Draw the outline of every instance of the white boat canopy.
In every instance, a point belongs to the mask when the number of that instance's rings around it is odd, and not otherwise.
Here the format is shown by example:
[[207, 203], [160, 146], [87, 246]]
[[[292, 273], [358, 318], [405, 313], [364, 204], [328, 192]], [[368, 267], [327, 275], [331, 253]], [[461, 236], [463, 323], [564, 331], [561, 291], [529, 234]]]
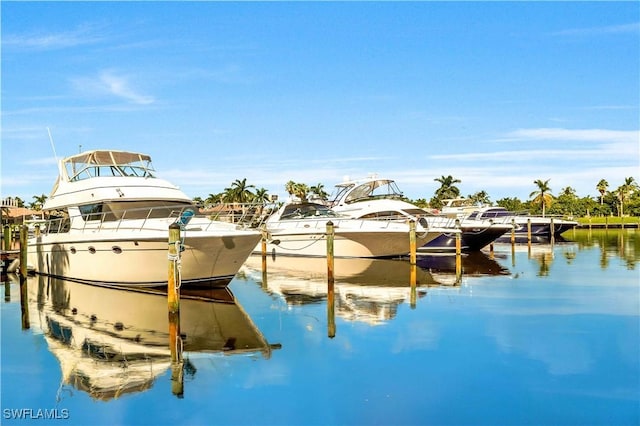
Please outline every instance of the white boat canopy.
[[66, 175], [66, 180], [71, 181], [76, 181], [96, 177], [110, 176], [123, 177], [131, 176], [138, 177], [154, 177], [154, 170], [151, 161], [151, 157], [146, 154], [122, 151], [104, 150], [94, 150], [68, 157], [62, 160], [62, 167]]

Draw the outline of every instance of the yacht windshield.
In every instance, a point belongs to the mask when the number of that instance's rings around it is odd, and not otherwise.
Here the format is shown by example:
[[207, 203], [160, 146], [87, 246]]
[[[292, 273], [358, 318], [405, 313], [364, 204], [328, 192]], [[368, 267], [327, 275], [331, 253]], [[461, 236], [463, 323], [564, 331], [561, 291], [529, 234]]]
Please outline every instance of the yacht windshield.
[[355, 186], [345, 198], [345, 203], [351, 203], [368, 199], [377, 199], [400, 198], [402, 197], [402, 193], [393, 180], [373, 180], [362, 184]]
[[312, 203], [302, 203], [300, 204], [291, 204], [286, 206], [283, 211], [280, 218], [283, 219], [295, 219], [317, 217], [333, 217], [337, 216], [334, 211], [323, 205]]

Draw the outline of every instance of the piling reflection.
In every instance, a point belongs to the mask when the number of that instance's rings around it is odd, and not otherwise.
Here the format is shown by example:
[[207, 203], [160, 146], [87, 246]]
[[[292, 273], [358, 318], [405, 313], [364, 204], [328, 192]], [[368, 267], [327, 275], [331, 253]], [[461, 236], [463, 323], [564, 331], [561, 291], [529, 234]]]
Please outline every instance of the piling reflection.
[[505, 275], [509, 275], [510, 271], [495, 260], [495, 254], [488, 255], [481, 251], [476, 251], [463, 254], [458, 262], [456, 256], [448, 255], [422, 255], [418, 257], [417, 265], [421, 268], [430, 272], [435, 281], [443, 285], [454, 285], [460, 280], [459, 275], [471, 277], [475, 277]]
[[[253, 354], [270, 357], [270, 346], [228, 289], [212, 289], [191, 292], [183, 289], [179, 326], [172, 328], [167, 309], [167, 292], [117, 289], [56, 279], [29, 278], [28, 296], [32, 330], [43, 334], [50, 350], [59, 361], [62, 372], [62, 387], [69, 386], [88, 393], [93, 399], [108, 400], [130, 393], [145, 391], [151, 387], [157, 377], [171, 369], [173, 394], [182, 397], [183, 375], [194, 376], [196, 370], [190, 358], [203, 356]], [[170, 332], [179, 329], [179, 335]]]

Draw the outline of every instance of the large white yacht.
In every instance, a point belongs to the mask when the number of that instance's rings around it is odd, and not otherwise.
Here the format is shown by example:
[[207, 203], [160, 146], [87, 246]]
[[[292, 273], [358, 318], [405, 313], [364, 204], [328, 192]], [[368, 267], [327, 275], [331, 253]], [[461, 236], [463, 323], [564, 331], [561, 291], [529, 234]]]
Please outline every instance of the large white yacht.
[[50, 195], [42, 208], [49, 220], [44, 231], [28, 241], [28, 264], [39, 274], [91, 282], [106, 282], [116, 285], [153, 287], [166, 285], [168, 278], [168, 229], [171, 224], [178, 223], [181, 227], [180, 279], [183, 285], [226, 286], [253, 250], [260, 237], [259, 231], [246, 229], [236, 224], [217, 221], [195, 214], [197, 210], [188, 196], [174, 185], [156, 176], [149, 155], [132, 152], [109, 150], [92, 150], [59, 160], [59, 175]]
[[[327, 225], [330, 221], [334, 227], [334, 257], [347, 258], [377, 258], [409, 255], [410, 249], [410, 226], [408, 221], [394, 222], [371, 221], [353, 218], [336, 213], [323, 204], [293, 201], [286, 203], [265, 220], [267, 235], [267, 251], [272, 255], [305, 256], [327, 257]], [[416, 224], [416, 245], [420, 246], [439, 236], [439, 232], [424, 229], [420, 224]], [[255, 252], [262, 252], [261, 244], [257, 244]]]
[[360, 219], [393, 220], [405, 220], [412, 219], [421, 224], [423, 228], [438, 232], [438, 237], [422, 245], [419, 250], [423, 252], [444, 252], [456, 250], [456, 235], [461, 233], [461, 249], [465, 251], [473, 251], [481, 249], [495, 240], [506, 232], [512, 229], [511, 224], [497, 223], [487, 220], [478, 220], [458, 219], [434, 214], [406, 201], [394, 180], [382, 178], [372, 175], [363, 179], [351, 180], [347, 179], [337, 184], [328, 204], [336, 212]]

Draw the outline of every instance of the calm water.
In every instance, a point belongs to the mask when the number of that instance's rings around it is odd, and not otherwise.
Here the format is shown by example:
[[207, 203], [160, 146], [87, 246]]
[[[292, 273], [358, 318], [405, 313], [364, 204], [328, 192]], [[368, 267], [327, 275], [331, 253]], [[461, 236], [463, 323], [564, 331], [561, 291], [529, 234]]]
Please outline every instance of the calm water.
[[165, 296], [91, 287], [67, 282], [28, 278], [28, 319], [21, 311], [19, 283], [10, 280], [3, 286], [2, 321], [2, 424], [128, 425], [139, 424], [263, 424], [304, 425], [308, 424], [565, 425], [638, 425], [640, 421], [640, 232], [634, 231], [566, 232], [567, 242], [527, 246], [496, 245], [493, 258], [487, 253], [464, 258], [462, 276], [457, 275], [453, 257], [421, 258], [415, 291], [409, 285], [410, 268], [407, 261], [337, 261], [334, 306], [328, 306], [325, 261], [269, 259], [269, 274], [263, 278], [260, 259], [252, 257], [226, 291], [181, 301], [182, 364], [171, 363], [170, 338]]

